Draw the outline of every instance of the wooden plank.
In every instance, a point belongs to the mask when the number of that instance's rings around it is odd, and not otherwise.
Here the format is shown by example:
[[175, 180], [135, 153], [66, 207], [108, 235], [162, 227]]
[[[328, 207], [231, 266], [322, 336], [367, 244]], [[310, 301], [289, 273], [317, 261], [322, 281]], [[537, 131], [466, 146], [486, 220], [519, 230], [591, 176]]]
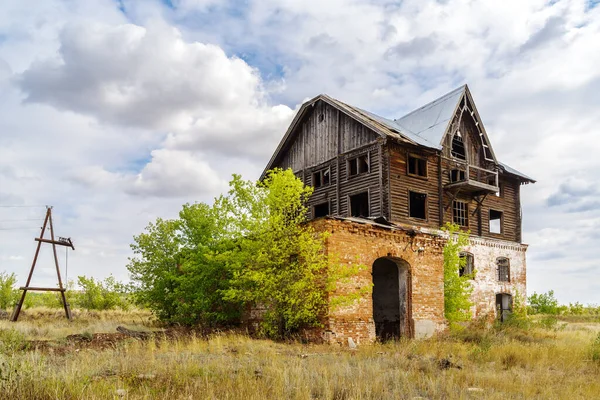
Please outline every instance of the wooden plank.
[[66, 288], [58, 288], [38, 287], [31, 287], [23, 286], [25, 287], [20, 287], [19, 290], [30, 291], [48, 291], [63, 292], [67, 290]]

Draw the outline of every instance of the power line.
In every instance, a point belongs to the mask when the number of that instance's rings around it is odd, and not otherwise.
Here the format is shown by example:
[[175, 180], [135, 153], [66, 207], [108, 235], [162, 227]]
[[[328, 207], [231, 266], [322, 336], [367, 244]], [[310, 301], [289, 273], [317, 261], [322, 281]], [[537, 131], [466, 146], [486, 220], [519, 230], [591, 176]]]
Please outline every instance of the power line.
[[38, 221], [44, 218], [42, 217], [40, 218], [36, 218], [18, 219], [0, 220], [0, 223], [9, 222], [13, 222], [30, 221]]
[[29, 230], [34, 229], [38, 230], [42, 228], [40, 227], [15, 227], [11, 228], [0, 228], [0, 230], [8, 231], [13, 230]]

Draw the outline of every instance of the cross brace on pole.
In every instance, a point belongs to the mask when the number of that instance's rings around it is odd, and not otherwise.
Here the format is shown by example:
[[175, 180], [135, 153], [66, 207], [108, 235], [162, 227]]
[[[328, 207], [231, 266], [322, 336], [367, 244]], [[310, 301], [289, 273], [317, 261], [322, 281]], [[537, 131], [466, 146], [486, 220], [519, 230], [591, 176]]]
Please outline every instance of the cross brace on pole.
[[[31, 268], [25, 286], [21, 287], [22, 293], [20, 299], [15, 308], [11, 317], [11, 321], [16, 322], [23, 306], [26, 295], [28, 291], [53, 291], [60, 292], [62, 302], [67, 319], [71, 320], [72, 318], [70, 307], [67, 302], [65, 294], [66, 288], [63, 287], [58, 260], [56, 247], [57, 245], [70, 247], [74, 250], [73, 244], [70, 238], [59, 238], [59, 240], [55, 240], [52, 218], [52, 207], [47, 207], [46, 214], [39, 238], [35, 238], [37, 245]], [[32, 287], [30, 285], [33, 274], [37, 261], [42, 243], [52, 244], [54, 260], [58, 279], [58, 288]], [[49, 226], [50, 234], [50, 239], [43, 239], [47, 226]]]

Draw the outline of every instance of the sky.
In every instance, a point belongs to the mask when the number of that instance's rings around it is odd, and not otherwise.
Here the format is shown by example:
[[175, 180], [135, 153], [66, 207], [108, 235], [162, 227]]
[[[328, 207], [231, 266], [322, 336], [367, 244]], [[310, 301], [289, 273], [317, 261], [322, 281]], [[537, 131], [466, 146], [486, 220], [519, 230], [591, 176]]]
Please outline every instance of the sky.
[[[307, 0], [3, 0], [0, 6], [0, 271], [18, 274], [20, 285], [25, 284], [46, 206], [52, 204], [56, 235], [72, 237], [77, 249], [69, 253], [67, 272], [65, 248], [58, 248], [62, 271], [71, 280], [80, 275], [128, 280], [126, 266], [133, 237], [157, 217], [175, 218], [183, 203], [208, 202], [226, 189], [232, 173], [240, 173], [246, 179], [257, 179], [302, 102], [323, 93], [393, 120], [467, 82], [498, 159], [537, 180], [537, 184], [522, 186], [523, 240], [530, 245], [527, 255], [528, 294], [553, 290], [559, 301], [600, 304], [600, 218], [600, 22], [600, 3], [596, 0], [447, 0], [443, 1]], [[50, 246], [43, 246], [32, 284], [55, 285], [56, 279]]]

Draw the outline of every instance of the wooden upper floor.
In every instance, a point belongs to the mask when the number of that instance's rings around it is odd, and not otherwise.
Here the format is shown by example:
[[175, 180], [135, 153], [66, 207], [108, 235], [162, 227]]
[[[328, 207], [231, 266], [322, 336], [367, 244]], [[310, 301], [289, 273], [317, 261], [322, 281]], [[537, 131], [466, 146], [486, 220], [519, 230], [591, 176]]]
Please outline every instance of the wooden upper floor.
[[520, 185], [535, 181], [517, 171], [498, 162], [467, 87], [464, 86], [397, 120], [389, 120], [322, 95], [316, 97], [302, 106], [264, 172], [275, 167], [290, 168], [307, 184], [316, 188], [309, 202], [309, 218], [316, 218], [328, 215], [344, 217], [383, 218], [393, 223], [405, 225], [438, 228], [448, 222], [454, 222], [469, 230], [474, 235], [521, 242]]

